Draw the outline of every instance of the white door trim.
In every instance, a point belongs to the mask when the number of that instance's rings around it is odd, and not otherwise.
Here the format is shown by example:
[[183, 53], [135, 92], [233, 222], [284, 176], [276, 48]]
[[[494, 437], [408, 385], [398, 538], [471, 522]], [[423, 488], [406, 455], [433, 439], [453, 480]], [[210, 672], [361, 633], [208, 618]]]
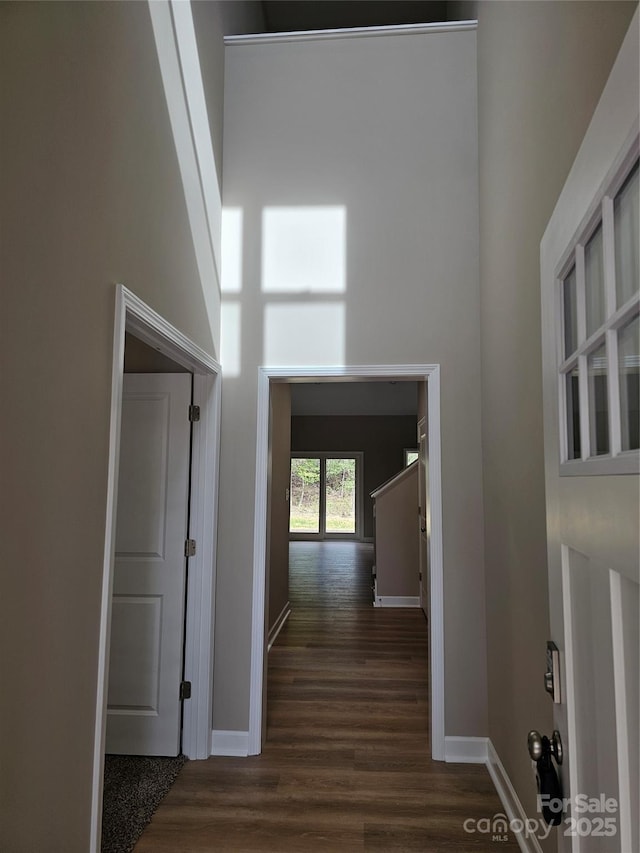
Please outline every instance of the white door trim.
[[116, 285], [107, 496], [98, 661], [93, 771], [90, 852], [99, 853], [100, 848], [110, 629], [115, 539], [115, 528], [124, 360], [125, 330], [194, 373], [194, 404], [201, 406], [200, 420], [193, 432], [190, 536], [198, 542], [197, 555], [190, 561], [186, 613], [185, 642], [185, 675], [192, 683], [192, 699], [184, 703], [183, 752], [192, 759], [209, 757], [211, 744], [213, 636], [215, 577], [216, 529], [218, 489], [220, 417], [220, 366], [213, 358], [122, 285]]
[[431, 559], [430, 618], [430, 697], [432, 757], [436, 760], [445, 760], [444, 717], [444, 637], [441, 469], [440, 394], [440, 365], [365, 365], [361, 366], [298, 367], [259, 367], [258, 373], [257, 435], [252, 618], [249, 741], [249, 754], [260, 754], [262, 747], [262, 727], [264, 672], [267, 643], [265, 628], [265, 584], [267, 529], [268, 445], [270, 383], [297, 381], [357, 381], [370, 379], [426, 381], [428, 397], [428, 436], [430, 456], [430, 477], [429, 488], [431, 513], [430, 555]]

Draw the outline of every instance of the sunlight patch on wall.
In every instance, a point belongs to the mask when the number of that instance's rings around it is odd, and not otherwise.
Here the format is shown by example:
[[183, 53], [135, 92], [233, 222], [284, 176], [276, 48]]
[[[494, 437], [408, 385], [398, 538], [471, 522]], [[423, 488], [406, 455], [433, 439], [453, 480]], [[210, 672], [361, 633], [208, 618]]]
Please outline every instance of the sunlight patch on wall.
[[224, 377], [239, 377], [241, 370], [241, 306], [236, 302], [223, 302], [221, 308], [221, 364]]
[[345, 307], [343, 303], [325, 302], [324, 303], [290, 304], [284, 303], [266, 305], [264, 317], [264, 364], [275, 366], [294, 365], [343, 365], [345, 356]]
[[242, 242], [243, 212], [241, 208], [224, 208], [222, 214], [221, 261], [221, 289], [223, 293], [240, 293], [242, 289]]
[[342, 206], [316, 206], [312, 207], [268, 207], [263, 210], [262, 281], [262, 291], [270, 293], [343, 293], [346, 288], [346, 209]]

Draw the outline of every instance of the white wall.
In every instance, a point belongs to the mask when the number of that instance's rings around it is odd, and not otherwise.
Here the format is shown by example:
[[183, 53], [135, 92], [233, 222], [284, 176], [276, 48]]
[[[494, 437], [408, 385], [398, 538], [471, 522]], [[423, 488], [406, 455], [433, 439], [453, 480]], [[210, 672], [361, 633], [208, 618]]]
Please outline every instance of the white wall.
[[266, 567], [266, 576], [268, 580], [268, 595], [264, 598], [268, 604], [266, 615], [267, 630], [271, 630], [289, 602], [289, 543], [291, 440], [292, 425], [291, 414], [291, 386], [285, 383], [276, 383], [273, 388], [270, 407], [271, 427], [269, 438], [269, 477], [270, 491], [268, 509], [269, 529], [267, 543], [268, 557]]
[[417, 520], [419, 499], [418, 494], [418, 465], [405, 469], [394, 478], [393, 482], [383, 486], [379, 493], [375, 493], [375, 543], [376, 595], [384, 597], [418, 597], [420, 593], [419, 573], [420, 569], [419, 538]]
[[[231, 211], [224, 278], [222, 358], [224, 370], [218, 600], [224, 603], [216, 615], [214, 728], [246, 730], [248, 721], [257, 365], [441, 363], [442, 371], [443, 476], [447, 700], [446, 731], [452, 735], [486, 735], [486, 709], [480, 408], [475, 32], [463, 31], [293, 43], [239, 44], [228, 46], [225, 76], [224, 203]], [[282, 245], [277, 230], [287, 215], [283, 207], [295, 208], [295, 219], [285, 222]], [[303, 235], [293, 230], [309, 224]]]
[[[0, 3], [0, 172], [2, 309], [1, 313], [2, 457], [0, 652], [2, 663], [2, 705], [0, 729], [0, 847], [13, 853], [84, 853], [88, 852], [100, 608], [105, 524], [115, 282], [122, 282], [213, 356], [219, 317], [207, 314], [214, 281], [200, 279], [147, 3]], [[221, 33], [209, 49], [222, 55]], [[208, 82], [222, 92], [222, 76]]]

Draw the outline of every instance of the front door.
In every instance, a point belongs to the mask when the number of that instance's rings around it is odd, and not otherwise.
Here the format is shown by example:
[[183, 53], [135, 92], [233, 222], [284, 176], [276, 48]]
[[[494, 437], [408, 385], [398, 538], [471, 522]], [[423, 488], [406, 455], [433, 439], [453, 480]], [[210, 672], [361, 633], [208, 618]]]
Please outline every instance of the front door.
[[636, 15], [541, 243], [542, 330], [546, 481], [551, 639], [560, 650], [560, 696], [556, 696], [554, 720], [564, 745], [564, 760], [560, 768], [564, 797], [569, 801], [557, 837], [560, 851], [614, 853], [640, 850], [638, 769], [639, 743], [639, 540], [639, 375], [640, 365], [638, 267], [638, 19]]
[[185, 580], [185, 541], [187, 537], [189, 473], [191, 376], [187, 374], [124, 374], [114, 578], [112, 607], [106, 742], [106, 753], [175, 756], [179, 753], [181, 713], [180, 687], [183, 662]]

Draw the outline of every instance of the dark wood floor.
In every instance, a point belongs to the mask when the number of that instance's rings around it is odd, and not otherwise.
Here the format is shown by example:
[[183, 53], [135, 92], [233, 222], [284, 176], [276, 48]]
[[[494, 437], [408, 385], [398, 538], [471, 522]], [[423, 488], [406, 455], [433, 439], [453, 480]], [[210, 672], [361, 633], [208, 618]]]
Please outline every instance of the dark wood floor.
[[261, 756], [246, 758], [215, 758], [187, 763], [134, 850], [138, 853], [207, 853], [221, 851], [278, 853], [328, 851], [478, 851], [517, 851], [515, 839], [493, 843], [490, 835], [464, 832], [464, 820], [492, 817], [503, 810], [484, 766], [446, 764], [429, 759], [428, 737], [427, 624], [420, 609], [373, 609], [371, 601], [371, 546], [336, 541], [323, 543], [296, 542], [291, 545], [290, 599], [293, 612], [269, 654], [267, 740]]

